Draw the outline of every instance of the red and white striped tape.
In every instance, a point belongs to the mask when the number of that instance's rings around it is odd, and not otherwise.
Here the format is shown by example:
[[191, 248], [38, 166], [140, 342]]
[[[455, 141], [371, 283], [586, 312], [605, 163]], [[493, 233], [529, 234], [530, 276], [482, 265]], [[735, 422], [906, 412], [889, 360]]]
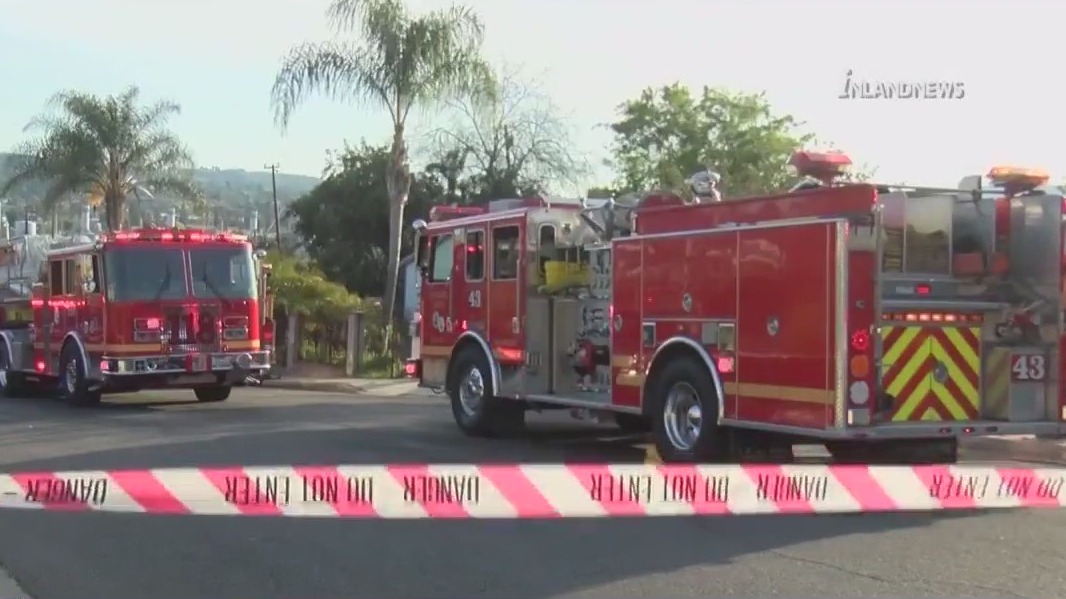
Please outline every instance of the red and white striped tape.
[[408, 519], [437, 518], [547, 518], [871, 512], [1066, 506], [1066, 468], [1001, 468], [986, 466], [920, 466], [716, 465], [694, 466], [672, 465], [351, 465], [347, 466], [312, 466], [209, 468], [0, 474], [0, 508], [18, 508], [171, 514]]

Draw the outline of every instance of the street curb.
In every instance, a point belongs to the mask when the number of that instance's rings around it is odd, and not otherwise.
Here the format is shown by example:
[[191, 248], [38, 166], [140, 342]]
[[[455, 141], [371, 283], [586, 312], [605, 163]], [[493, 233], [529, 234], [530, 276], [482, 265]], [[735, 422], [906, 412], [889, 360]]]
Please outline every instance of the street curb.
[[963, 452], [975, 452], [992, 454], [1006, 459], [1022, 461], [1047, 462], [1066, 462], [1066, 446], [1058, 439], [1024, 438], [1013, 439], [1007, 438], [983, 437], [964, 441], [962, 448]]
[[30, 595], [20, 587], [8, 573], [0, 566], [0, 599], [31, 599]]

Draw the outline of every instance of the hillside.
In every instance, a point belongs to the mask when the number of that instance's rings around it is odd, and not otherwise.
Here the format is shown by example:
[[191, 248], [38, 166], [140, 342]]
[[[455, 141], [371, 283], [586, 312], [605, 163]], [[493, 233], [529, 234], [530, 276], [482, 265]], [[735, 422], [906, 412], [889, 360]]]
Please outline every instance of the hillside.
[[[194, 178], [203, 190], [211, 208], [221, 213], [245, 214], [253, 210], [268, 211], [272, 209], [271, 176], [270, 171], [248, 171], [241, 169], [227, 169], [216, 167], [195, 169]], [[319, 182], [319, 178], [278, 172], [277, 177], [277, 187], [279, 203], [282, 207], [313, 189]], [[39, 182], [33, 182], [16, 189], [9, 198], [3, 198], [15, 206], [32, 205], [45, 192], [45, 185]], [[13, 155], [0, 152], [0, 181], [6, 180], [11, 171], [9, 162]], [[166, 208], [170, 204], [166, 198], [160, 198], [159, 208]]]

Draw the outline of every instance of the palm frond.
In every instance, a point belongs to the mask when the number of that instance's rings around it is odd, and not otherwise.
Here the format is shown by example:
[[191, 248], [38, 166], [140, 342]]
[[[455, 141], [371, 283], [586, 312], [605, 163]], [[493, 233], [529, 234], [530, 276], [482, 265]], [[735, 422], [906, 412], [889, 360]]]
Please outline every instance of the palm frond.
[[376, 102], [390, 107], [390, 95], [381, 79], [381, 69], [377, 68], [365, 51], [353, 45], [336, 43], [306, 43], [295, 48], [284, 58], [271, 93], [276, 122], [282, 129], [286, 128], [296, 107], [318, 91], [337, 100], [359, 100], [370, 103]]

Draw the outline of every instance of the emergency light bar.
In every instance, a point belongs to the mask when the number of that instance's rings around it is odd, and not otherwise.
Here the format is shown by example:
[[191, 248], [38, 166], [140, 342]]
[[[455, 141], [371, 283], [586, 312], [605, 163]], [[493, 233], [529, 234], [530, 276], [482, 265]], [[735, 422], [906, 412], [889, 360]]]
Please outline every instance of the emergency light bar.
[[1034, 169], [1006, 166], [994, 166], [986, 176], [994, 186], [1003, 188], [1004, 192], [1011, 196], [1031, 191], [1046, 184], [1050, 180], [1050, 175], [1042, 169]]
[[224, 232], [214, 232], [205, 230], [187, 229], [141, 229], [110, 233], [103, 235], [104, 241], [140, 241], [213, 242], [217, 241], [228, 242], [247, 242], [247, 236]]
[[439, 205], [431, 208], [429, 214], [429, 222], [437, 222], [470, 216], [485, 214], [487, 211], [485, 207], [481, 206], [459, 206], [454, 204], [452, 205]]
[[823, 152], [799, 151], [792, 154], [787, 164], [789, 172], [797, 176], [816, 179], [827, 185], [832, 184], [835, 178], [849, 171], [853, 163], [847, 155], [840, 151]]

